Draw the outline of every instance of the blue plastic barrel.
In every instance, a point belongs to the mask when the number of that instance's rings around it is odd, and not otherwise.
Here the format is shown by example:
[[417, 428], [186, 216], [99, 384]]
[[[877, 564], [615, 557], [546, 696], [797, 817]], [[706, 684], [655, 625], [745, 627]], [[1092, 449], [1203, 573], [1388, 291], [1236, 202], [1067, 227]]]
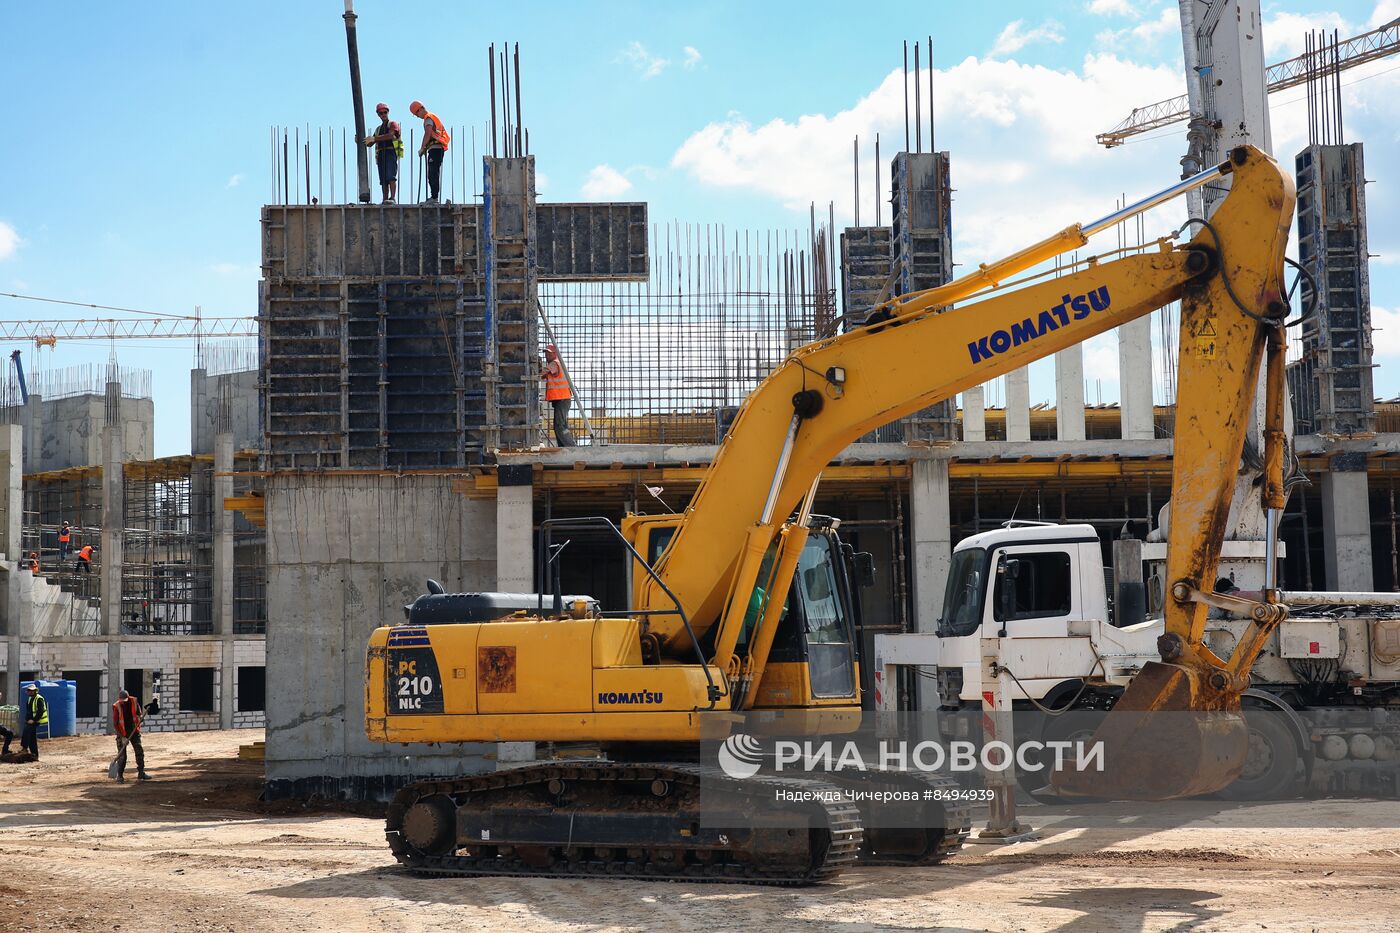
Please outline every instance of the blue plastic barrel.
[[40, 694], [48, 704], [49, 730], [49, 737], [71, 736], [76, 734], [76, 700], [77, 682], [72, 680], [53, 681], [41, 680], [36, 682], [26, 681], [21, 683], [21, 719], [25, 709], [24, 693], [30, 683], [37, 683]]

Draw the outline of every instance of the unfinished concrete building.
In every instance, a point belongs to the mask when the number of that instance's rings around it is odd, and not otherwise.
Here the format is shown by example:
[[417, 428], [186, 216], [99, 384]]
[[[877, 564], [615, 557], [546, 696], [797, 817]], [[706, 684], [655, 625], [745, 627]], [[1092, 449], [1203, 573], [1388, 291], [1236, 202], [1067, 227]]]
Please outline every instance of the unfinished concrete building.
[[[257, 371], [210, 373], [200, 367], [191, 374], [192, 454], [153, 459], [154, 412], [149, 372], [111, 367], [60, 370], [33, 382], [27, 401], [8, 384], [0, 440], [8, 470], [3, 507], [8, 520], [0, 550], [4, 555], [4, 696], [16, 703], [21, 680], [40, 678], [76, 681], [79, 732], [106, 731], [108, 705], [123, 687], [155, 706], [146, 728], [157, 731], [262, 725], [264, 702], [265, 559], [261, 532], [223, 507], [256, 468], [260, 434], [252, 385]], [[81, 572], [74, 556], [86, 544], [96, 548], [89, 572]], [[66, 521], [72, 536], [67, 548], [60, 546], [59, 533]], [[25, 555], [38, 554], [39, 574], [29, 573]]]

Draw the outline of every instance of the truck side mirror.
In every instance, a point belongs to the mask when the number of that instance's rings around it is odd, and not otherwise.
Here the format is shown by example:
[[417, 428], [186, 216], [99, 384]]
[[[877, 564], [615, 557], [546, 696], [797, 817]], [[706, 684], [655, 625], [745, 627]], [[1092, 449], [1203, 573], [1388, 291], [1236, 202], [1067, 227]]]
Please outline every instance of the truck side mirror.
[[1004, 553], [999, 556], [997, 568], [997, 591], [999, 598], [997, 602], [997, 619], [1002, 622], [1015, 616], [1016, 598], [1016, 581], [1020, 575], [1022, 562], [1014, 558], [1008, 558]]
[[870, 552], [857, 552], [852, 555], [852, 564], [855, 580], [858, 586], [862, 588], [868, 588], [874, 585], [876, 581], [874, 557]]

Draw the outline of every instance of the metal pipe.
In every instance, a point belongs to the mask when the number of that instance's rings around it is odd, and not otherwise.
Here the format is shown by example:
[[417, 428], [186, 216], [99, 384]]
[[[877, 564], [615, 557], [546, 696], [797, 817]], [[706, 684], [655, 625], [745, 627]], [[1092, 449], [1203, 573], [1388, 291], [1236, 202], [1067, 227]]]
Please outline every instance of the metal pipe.
[[915, 152], [922, 153], [922, 122], [920, 96], [920, 44], [916, 42], [914, 50], [914, 76]]
[[358, 200], [362, 203], [368, 203], [371, 199], [367, 150], [363, 144], [366, 132], [358, 55], [356, 29], [356, 16], [353, 10], [353, 0], [345, 0], [345, 12], [343, 17], [346, 25], [347, 43], [356, 135], [358, 187]]
[[515, 153], [517, 157], [523, 155], [522, 122], [520, 87], [520, 67], [519, 44], [515, 42], [513, 52], [514, 79], [515, 133]]
[[928, 48], [927, 63], [929, 71], [929, 77], [928, 100], [930, 116], [930, 153], [936, 153], [934, 130], [935, 121], [934, 100], [933, 45], [932, 47], [932, 36], [928, 36]]
[[813, 481], [801, 504], [796, 524], [806, 527], [811, 515], [814, 504], [815, 497], [821, 478], [821, 474], [819, 473]]
[[1281, 509], [1276, 508], [1266, 508], [1264, 591], [1274, 590], [1277, 586], [1277, 551], [1278, 527]]
[[[1195, 0], [1178, 0], [1187, 90], [1186, 94], [1190, 119], [1187, 136], [1187, 151], [1180, 160], [1184, 177], [1191, 177], [1200, 170], [1206, 147], [1207, 122], [1204, 113], [1198, 64], [1198, 51], [1195, 18]], [[1188, 216], [1197, 219], [1204, 219], [1204, 202], [1201, 194], [1194, 194], [1188, 198]]]
[[873, 191], [875, 206], [875, 227], [881, 226], [881, 208], [880, 203], [881, 199], [880, 176], [880, 139], [879, 134], [877, 131], [875, 141], [874, 189]]
[[1280, 591], [1280, 601], [1291, 606], [1371, 606], [1400, 607], [1400, 596], [1395, 593], [1351, 591], [1318, 591], [1304, 592]]
[[496, 100], [495, 60], [494, 43], [488, 47], [489, 90], [490, 102], [490, 119], [491, 141], [490, 151], [494, 158], [497, 154], [497, 123]]
[[1094, 221], [1081, 225], [1081, 231], [1087, 237], [1115, 225], [1170, 200], [1197, 189], [1231, 171], [1229, 163], [1221, 163], [1202, 171]]
[[904, 87], [904, 108], [905, 144], [905, 151], [908, 152], [910, 143], [909, 122], [908, 83], [908, 43], [905, 39], [904, 46], [903, 81]]
[[786, 435], [764, 507], [760, 519], [760, 524], [765, 525], [771, 524], [778, 496], [795, 443], [795, 439], [801, 420], [800, 415], [794, 413], [790, 426]]

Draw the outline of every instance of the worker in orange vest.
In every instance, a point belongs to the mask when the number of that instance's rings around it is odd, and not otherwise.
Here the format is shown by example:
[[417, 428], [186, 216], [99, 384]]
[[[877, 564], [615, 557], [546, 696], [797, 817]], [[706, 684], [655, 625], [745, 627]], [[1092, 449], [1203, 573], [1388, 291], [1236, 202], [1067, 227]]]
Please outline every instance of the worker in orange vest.
[[30, 551], [28, 567], [32, 575], [38, 576], [40, 572], [39, 556], [37, 551]]
[[422, 102], [415, 100], [410, 104], [410, 113], [424, 120], [424, 137], [418, 153], [420, 157], [427, 154], [427, 176], [429, 195], [425, 203], [439, 203], [441, 172], [445, 155], [450, 143], [450, 136], [440, 118], [434, 113], [426, 109]]
[[545, 347], [545, 359], [541, 371], [541, 378], [545, 383], [545, 401], [553, 406], [553, 430], [558, 447], [574, 447], [576, 442], [568, 427], [568, 416], [572, 400], [572, 390], [555, 345], [551, 344]]
[[64, 521], [58, 535], [58, 539], [60, 547], [60, 563], [65, 562], [70, 548], [71, 536], [71, 529], [68, 521]]
[[128, 745], [134, 748], [139, 780], [149, 780], [149, 776], [144, 770], [144, 752], [141, 739], [141, 729], [143, 714], [141, 704], [124, 689], [119, 692], [119, 697], [112, 705], [112, 724], [117, 737], [116, 778], [117, 782], [124, 782], [124, 773], [127, 759], [126, 750]]
[[79, 571], [85, 574], [91, 574], [91, 568], [92, 558], [95, 548], [89, 544], [84, 546], [79, 550], [75, 563]]

